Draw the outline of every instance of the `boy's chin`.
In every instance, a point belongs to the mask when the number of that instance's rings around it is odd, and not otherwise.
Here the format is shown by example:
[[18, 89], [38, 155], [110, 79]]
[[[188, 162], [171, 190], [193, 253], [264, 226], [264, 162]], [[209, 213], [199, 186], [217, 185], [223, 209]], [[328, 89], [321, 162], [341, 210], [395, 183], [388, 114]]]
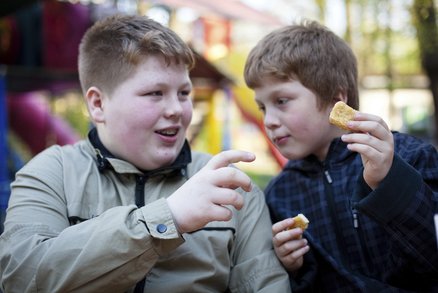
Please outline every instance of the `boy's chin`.
[[287, 150], [283, 150], [279, 149], [279, 151], [286, 159], [291, 160], [299, 160], [305, 158], [307, 156], [306, 154], [294, 151]]
[[169, 166], [175, 161], [178, 156], [179, 152], [175, 151], [171, 151], [167, 150], [166, 152], [162, 152], [158, 151], [154, 153], [153, 157], [151, 157], [151, 153], [147, 154], [143, 154], [135, 160], [132, 158], [129, 159], [140, 169], [146, 171], [150, 171]]
[[155, 156], [154, 161], [157, 166], [155, 169], [165, 167], [170, 165], [177, 159], [179, 152], [176, 151], [174, 152], [158, 153], [156, 157]]

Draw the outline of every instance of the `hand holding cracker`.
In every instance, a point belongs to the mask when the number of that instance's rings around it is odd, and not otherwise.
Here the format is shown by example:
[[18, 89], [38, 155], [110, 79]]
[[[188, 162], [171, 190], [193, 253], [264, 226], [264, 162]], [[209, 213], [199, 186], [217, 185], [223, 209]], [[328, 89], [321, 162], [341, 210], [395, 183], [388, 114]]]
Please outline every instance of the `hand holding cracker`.
[[394, 147], [393, 136], [388, 126], [382, 118], [378, 116], [357, 111], [351, 108], [342, 102], [337, 102], [332, 110], [329, 119], [330, 123], [334, 124], [341, 128], [350, 130], [352, 133], [342, 135], [342, 140], [346, 143], [349, 150], [357, 152], [361, 155], [363, 166], [364, 166], [363, 177], [366, 183], [374, 190], [387, 175], [392, 164], [394, 153]]
[[[303, 264], [303, 257], [310, 249], [306, 239], [302, 237], [304, 231], [310, 223], [304, 215], [301, 214], [293, 218], [289, 218], [276, 223], [272, 226], [274, 251], [281, 262], [286, 269], [291, 272], [297, 271]], [[296, 229], [299, 225], [301, 229]]]

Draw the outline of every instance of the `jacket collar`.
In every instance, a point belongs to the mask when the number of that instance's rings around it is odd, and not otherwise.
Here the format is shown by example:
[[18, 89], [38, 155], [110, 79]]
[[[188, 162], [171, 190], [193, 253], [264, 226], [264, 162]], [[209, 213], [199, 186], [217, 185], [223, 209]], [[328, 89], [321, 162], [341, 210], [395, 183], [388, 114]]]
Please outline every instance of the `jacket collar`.
[[300, 160], [289, 160], [284, 169], [293, 169], [308, 172], [318, 172], [326, 166], [334, 166], [342, 164], [352, 156], [354, 156], [354, 153], [347, 149], [347, 145], [339, 137], [334, 139], [331, 143], [325, 160], [321, 162], [316, 156], [312, 155]]
[[104, 172], [106, 170], [113, 170], [119, 173], [142, 173], [148, 177], [153, 175], [166, 174], [178, 172], [183, 175], [187, 175], [187, 165], [192, 162], [190, 145], [186, 140], [179, 154], [176, 159], [171, 165], [152, 170], [142, 170], [135, 167], [131, 164], [116, 157], [104, 146], [100, 139], [96, 128], [92, 128], [88, 134], [88, 138], [94, 149], [96, 154], [97, 164], [100, 172]]

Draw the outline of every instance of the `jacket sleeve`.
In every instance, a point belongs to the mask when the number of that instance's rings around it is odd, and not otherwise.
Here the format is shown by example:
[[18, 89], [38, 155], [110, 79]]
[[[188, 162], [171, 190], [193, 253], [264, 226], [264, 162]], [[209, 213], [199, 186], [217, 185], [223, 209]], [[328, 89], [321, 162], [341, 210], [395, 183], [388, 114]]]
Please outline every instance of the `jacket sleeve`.
[[243, 195], [245, 199], [245, 204], [243, 209], [237, 212], [237, 217], [239, 218], [238, 231], [236, 235], [235, 245], [232, 251], [232, 256], [234, 263], [231, 273], [230, 286], [231, 292], [291, 292], [288, 275], [275, 255], [272, 244], [272, 237], [271, 222], [268, 210], [264, 200], [264, 195], [260, 189], [253, 185], [252, 191]]
[[304, 257], [303, 266], [299, 269], [295, 275], [291, 272], [288, 272], [290, 280], [292, 292], [297, 293], [314, 292], [318, 292], [316, 280], [317, 280], [318, 266], [314, 253], [311, 249], [310, 251], [303, 256]]
[[355, 196], [358, 203], [357, 208], [379, 222], [387, 232], [392, 242], [391, 249], [391, 257], [393, 264], [386, 274], [387, 282], [396, 283], [409, 283], [420, 284], [426, 291], [432, 288], [438, 289], [438, 261], [437, 244], [433, 219], [434, 214], [438, 212], [438, 156], [434, 147], [419, 149], [417, 154], [409, 163], [396, 154], [389, 174], [373, 192], [360, 177], [359, 191]]
[[[110, 208], [99, 216], [73, 226], [68, 225], [67, 204], [63, 194], [61, 161], [55, 157], [44, 154], [35, 158], [18, 173], [11, 187], [11, 195], [5, 223], [5, 230], [0, 239], [0, 266], [1, 288], [5, 292], [123, 292], [136, 285], [155, 263], [161, 253], [174, 248], [183, 242], [173, 223], [172, 217], [165, 200], [159, 200], [139, 209], [135, 205]], [[168, 224], [169, 229], [162, 234], [151, 231], [157, 222]], [[166, 211], [157, 214], [156, 210]], [[152, 214], [156, 217], [147, 216]]]

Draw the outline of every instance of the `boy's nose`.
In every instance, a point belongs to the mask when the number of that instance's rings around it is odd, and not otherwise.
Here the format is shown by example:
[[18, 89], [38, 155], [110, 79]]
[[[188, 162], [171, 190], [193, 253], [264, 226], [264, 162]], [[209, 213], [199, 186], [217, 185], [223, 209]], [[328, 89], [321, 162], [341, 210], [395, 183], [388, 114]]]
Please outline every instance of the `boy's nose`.
[[182, 114], [183, 108], [177, 96], [173, 98], [170, 98], [166, 104], [164, 105], [165, 109], [164, 109], [166, 118], [167, 117], [178, 116]]
[[266, 110], [264, 117], [264, 124], [267, 129], [271, 129], [275, 128], [279, 126], [279, 120], [277, 116], [271, 111]]

